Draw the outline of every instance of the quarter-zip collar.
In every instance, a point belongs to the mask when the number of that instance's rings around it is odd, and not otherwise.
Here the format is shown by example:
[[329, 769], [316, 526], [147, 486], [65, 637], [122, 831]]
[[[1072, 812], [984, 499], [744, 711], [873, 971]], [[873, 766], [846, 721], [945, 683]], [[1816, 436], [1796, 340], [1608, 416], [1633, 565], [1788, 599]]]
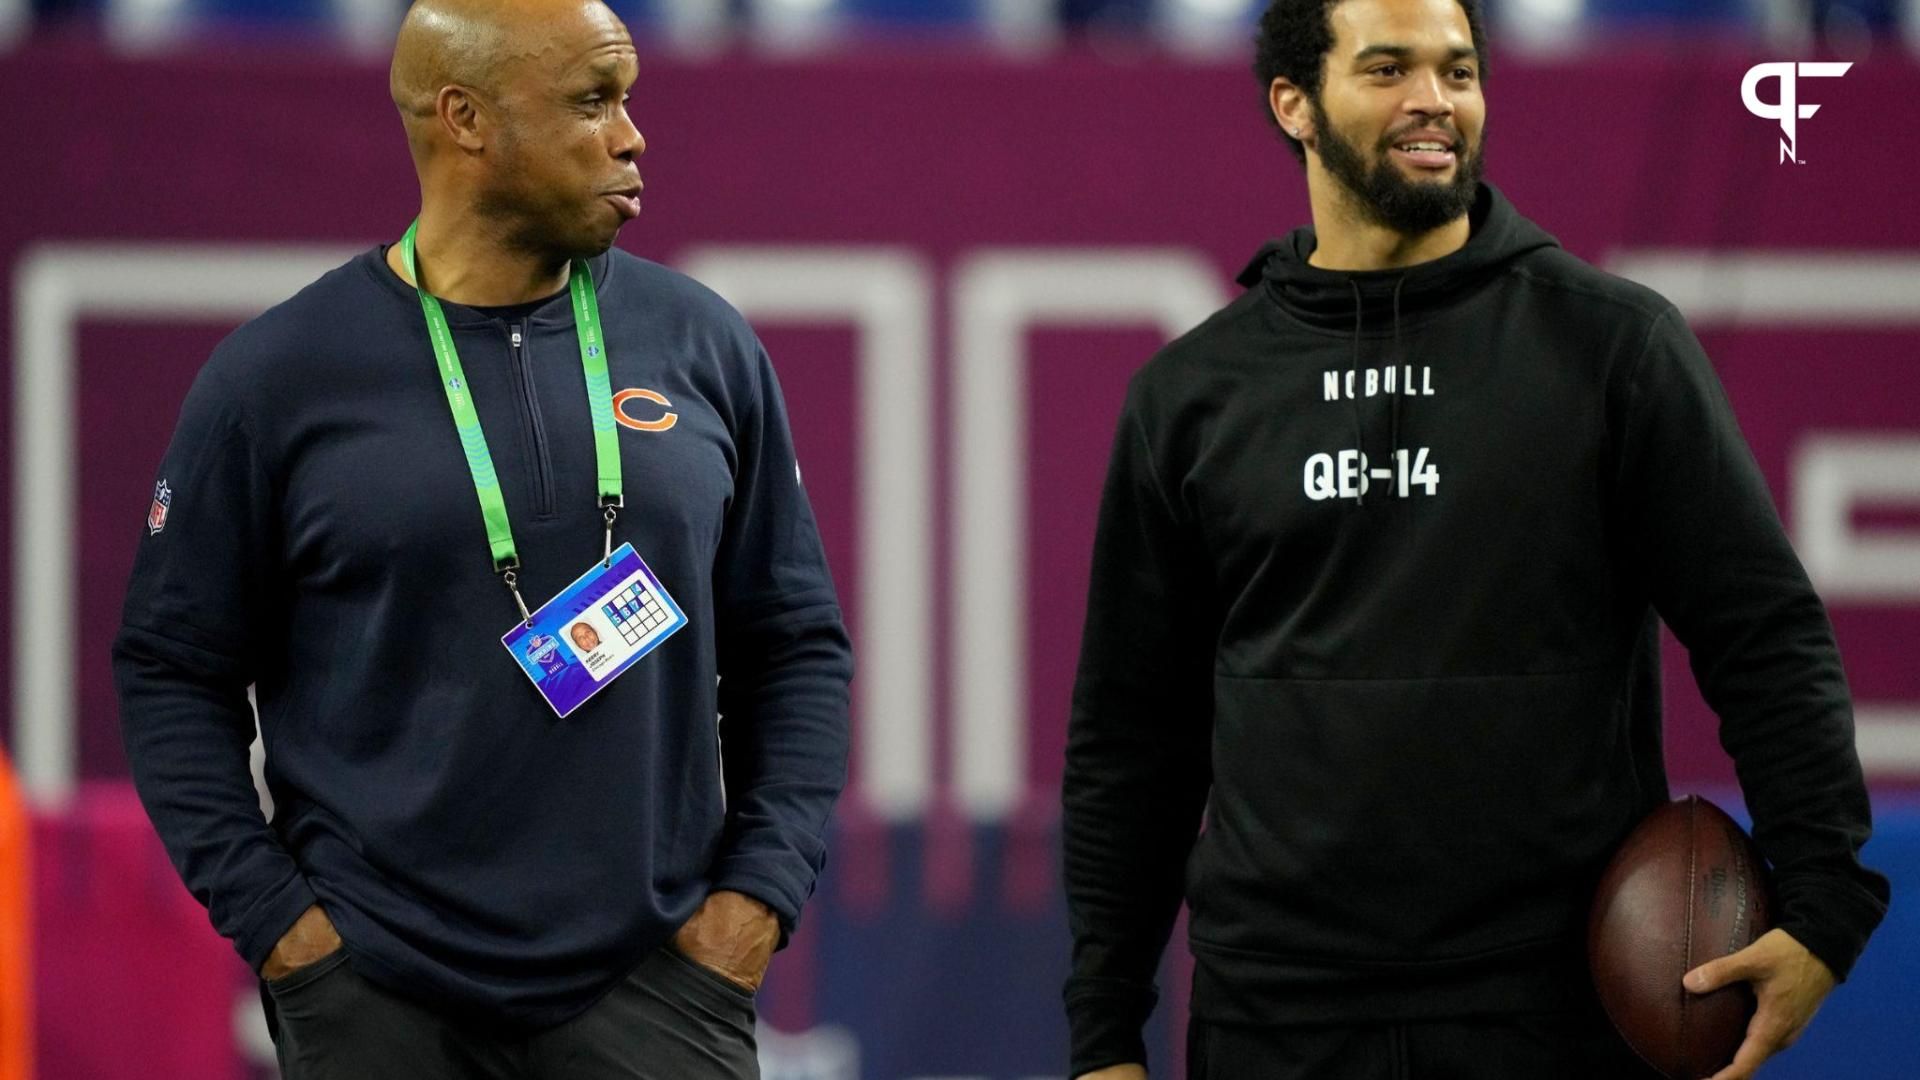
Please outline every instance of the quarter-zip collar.
[[[518, 319], [530, 328], [547, 328], [573, 325], [573, 316], [568, 289], [563, 289], [539, 304], [533, 312]], [[368, 264], [368, 269], [385, 290], [403, 301], [410, 310], [417, 311], [419, 302], [414, 287], [398, 277], [385, 262], [386, 245], [377, 248], [377, 257]], [[438, 298], [450, 326], [460, 329], [506, 325], [507, 319], [480, 309]], [[602, 298], [608, 296], [609, 278], [615, 271], [616, 262], [608, 251], [587, 260], [596, 295]]]

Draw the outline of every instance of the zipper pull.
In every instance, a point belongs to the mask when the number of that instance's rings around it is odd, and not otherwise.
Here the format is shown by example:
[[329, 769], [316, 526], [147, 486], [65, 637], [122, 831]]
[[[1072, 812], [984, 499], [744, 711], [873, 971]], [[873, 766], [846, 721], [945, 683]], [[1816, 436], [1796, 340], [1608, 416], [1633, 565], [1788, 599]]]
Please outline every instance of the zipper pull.
[[522, 343], [522, 333], [520, 327], [516, 327], [511, 330], [510, 340], [512, 347], [516, 349], [520, 348]]

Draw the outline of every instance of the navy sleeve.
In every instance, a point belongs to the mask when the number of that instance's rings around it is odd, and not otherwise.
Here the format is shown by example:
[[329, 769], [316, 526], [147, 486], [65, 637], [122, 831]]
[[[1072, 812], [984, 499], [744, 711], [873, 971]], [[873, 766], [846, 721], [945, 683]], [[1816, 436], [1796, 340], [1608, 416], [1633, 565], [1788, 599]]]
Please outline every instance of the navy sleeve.
[[1754, 823], [1755, 841], [1774, 867], [1779, 924], [1844, 979], [1885, 912], [1890, 893], [1886, 878], [1860, 864], [1859, 851], [1872, 830], [1869, 801], [1855, 744], [1850, 696], [1832, 628], [1820, 600], [1788, 540], [1766, 486], [1706, 355], [1677, 312], [1669, 309], [1656, 320], [1628, 386], [1618, 497], [1627, 509], [1627, 536], [1656, 608], [1688, 651], [1692, 670], [1707, 702], [1720, 718], [1720, 741], [1732, 758]]
[[256, 723], [246, 692], [254, 677], [275, 544], [275, 495], [238, 405], [209, 363], [190, 390], [159, 474], [172, 500], [161, 527], [144, 526], [113, 655], [124, 743], [138, 792], [183, 882], [248, 964], [258, 971], [283, 933], [316, 900], [292, 858], [274, 837], [262, 813], [248, 763]]
[[1064, 878], [1072, 942], [1072, 971], [1063, 991], [1070, 1030], [1070, 1077], [1115, 1064], [1147, 1062], [1141, 1028], [1157, 1002], [1154, 977], [1182, 900], [1184, 868], [1199, 831], [1209, 786], [1214, 646], [1219, 633], [1203, 545], [1164, 487], [1138, 407], [1142, 394], [1137, 379], [1114, 441], [1097, 524], [1084, 633], [1073, 695], [1062, 787]]
[[735, 478], [714, 571], [721, 746], [728, 814], [720, 854], [710, 875], [712, 887], [742, 892], [766, 903], [790, 933], [824, 863], [826, 821], [846, 778], [852, 654], [810, 505], [801, 482], [784, 404], [766, 353], [754, 342], [750, 386], [734, 419]]

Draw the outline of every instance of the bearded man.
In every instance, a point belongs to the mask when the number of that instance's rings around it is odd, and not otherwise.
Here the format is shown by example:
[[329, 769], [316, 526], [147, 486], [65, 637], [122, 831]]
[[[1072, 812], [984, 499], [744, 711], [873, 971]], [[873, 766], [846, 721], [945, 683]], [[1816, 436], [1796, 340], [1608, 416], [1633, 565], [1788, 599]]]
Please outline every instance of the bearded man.
[[1584, 914], [1601, 866], [1638, 819], [1669, 797], [1661, 753], [1657, 623], [1671, 625], [1714, 709], [1778, 887], [1779, 926], [1746, 949], [1687, 974], [1686, 993], [1750, 982], [1760, 1006], [1736, 1059], [1714, 1080], [1743, 1080], [1802, 1029], [1885, 913], [1888, 883], [1857, 860], [1871, 823], [1836, 642], [1705, 355], [1670, 302], [1572, 257], [1484, 181], [1486, 36], [1471, 0], [1275, 0], [1261, 21], [1256, 69], [1271, 117], [1305, 170], [1314, 223], [1265, 248], [1240, 277], [1248, 292], [1155, 357], [1130, 383], [1104, 491], [1064, 775], [1065, 874], [1075, 951], [1066, 993], [1074, 1077], [1142, 1080], [1154, 971], [1184, 896], [1195, 963], [1188, 1075], [1207, 1080], [1417, 1080], [1650, 1076], [1598, 1014], [1583, 961]]

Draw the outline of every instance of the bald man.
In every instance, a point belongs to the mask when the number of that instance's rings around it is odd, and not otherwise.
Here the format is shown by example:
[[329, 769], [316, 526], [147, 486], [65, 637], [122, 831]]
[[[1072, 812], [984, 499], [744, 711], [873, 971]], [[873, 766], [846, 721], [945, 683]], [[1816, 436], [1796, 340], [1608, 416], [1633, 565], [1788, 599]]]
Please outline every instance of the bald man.
[[[255, 971], [287, 1080], [755, 1077], [753, 994], [823, 866], [825, 822], [844, 780], [851, 651], [797, 467], [781, 394], [763, 349], [737, 312], [688, 278], [611, 248], [619, 228], [640, 213], [642, 139], [624, 106], [638, 66], [626, 28], [599, 2], [438, 0], [413, 6], [400, 33], [390, 80], [422, 188], [418, 220], [401, 241], [358, 256], [223, 341], [191, 388], [157, 480], [169, 513], [148, 517], [113, 655], [127, 749], [139, 792], [183, 880]], [[541, 647], [592, 605], [630, 615], [637, 589], [651, 607], [644, 637], [608, 645], [625, 659], [593, 669]], [[611, 395], [626, 388], [670, 403], [677, 423], [645, 432], [612, 423]], [[264, 819], [248, 771], [254, 689], [274, 816]]]

